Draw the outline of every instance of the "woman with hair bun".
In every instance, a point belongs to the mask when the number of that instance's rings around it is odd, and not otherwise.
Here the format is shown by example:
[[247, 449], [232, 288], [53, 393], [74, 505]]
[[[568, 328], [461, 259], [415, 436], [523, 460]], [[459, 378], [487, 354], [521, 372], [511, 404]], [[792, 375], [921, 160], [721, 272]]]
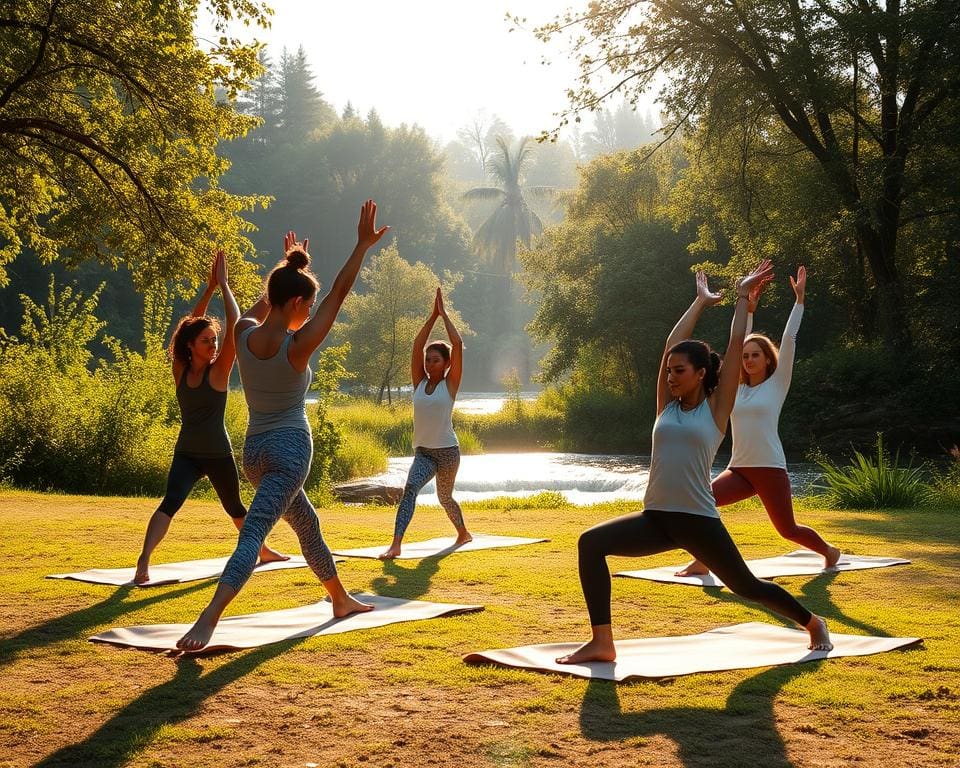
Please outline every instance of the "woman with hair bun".
[[[459, 443], [452, 425], [452, 411], [462, 376], [462, 338], [445, 311], [442, 294], [438, 286], [432, 312], [414, 340], [411, 361], [413, 393], [414, 426], [413, 445], [415, 453], [397, 512], [393, 542], [379, 557], [383, 560], [396, 558], [401, 552], [402, 539], [414, 513], [417, 497], [421, 489], [435, 476], [438, 497], [457, 533], [454, 546], [460, 546], [473, 540], [464, 523], [462, 512], [452, 493], [460, 461]], [[451, 343], [440, 340], [426, 342], [438, 317], [442, 319]]]
[[[748, 316], [736, 402], [731, 414], [733, 443], [731, 459], [727, 468], [713, 480], [712, 489], [718, 508], [758, 495], [774, 527], [781, 536], [823, 556], [825, 569], [834, 567], [842, 552], [824, 540], [814, 529], [795, 523], [790, 482], [787, 472], [785, 454], [777, 430], [780, 413], [790, 387], [798, 332], [804, 309], [806, 269], [800, 266], [796, 279], [789, 277], [796, 299], [786, 324], [779, 349], [766, 335], [751, 333], [753, 318], [765, 280], [751, 291], [748, 301]], [[681, 576], [700, 575], [710, 572], [703, 563], [695, 560], [676, 574]]]
[[178, 649], [195, 652], [206, 646], [226, 606], [233, 600], [253, 571], [258, 552], [270, 530], [281, 517], [295, 530], [305, 558], [330, 597], [335, 618], [373, 609], [348, 594], [339, 579], [332, 554], [322, 537], [317, 514], [302, 488], [310, 469], [313, 446], [311, 428], [305, 412], [305, 397], [313, 376], [308, 360], [324, 340], [355, 281], [367, 250], [378, 242], [389, 227], [376, 228], [376, 204], [368, 199], [361, 208], [357, 244], [311, 319], [311, 313], [320, 285], [309, 269], [308, 239], [300, 243], [291, 231], [284, 238], [285, 259], [268, 276], [265, 295], [236, 324], [235, 333], [240, 374], [250, 415], [243, 451], [243, 472], [257, 489], [235, 551], [225, 567], [214, 595], [191, 629], [177, 643]]
[[580, 578], [591, 623], [592, 638], [573, 653], [557, 659], [559, 663], [577, 664], [589, 661], [613, 661], [616, 656], [611, 623], [611, 582], [606, 557], [610, 555], [638, 557], [681, 548], [708, 566], [733, 592], [795, 621], [809, 632], [811, 650], [832, 649], [825, 621], [809, 611], [778, 585], [760, 580], [750, 572], [719, 517], [711, 489], [710, 469], [734, 405], [746, 325], [747, 301], [750, 291], [771, 275], [771, 264], [767, 260], [738, 282], [736, 307], [723, 364], [705, 342], [688, 340], [704, 308], [718, 303], [722, 297], [709, 291], [705, 274], [697, 272], [697, 297], [667, 337], [657, 385], [657, 417], [653, 431], [651, 464], [643, 511], [602, 523], [584, 532], [578, 542]]
[[[242, 528], [247, 511], [240, 497], [239, 478], [230, 440], [223, 423], [229, 380], [235, 359], [233, 324], [237, 321], [239, 310], [228, 283], [226, 259], [222, 251], [218, 250], [212, 263], [206, 288], [190, 315], [181, 319], [170, 338], [169, 349], [181, 418], [181, 426], [168, 476], [165, 496], [149, 521], [141, 553], [136, 566], [134, 583], [143, 584], [149, 582], [149, 561], [154, 550], [167, 533], [173, 518], [197, 482], [206, 475], [238, 531]], [[221, 289], [226, 315], [226, 326], [222, 348], [218, 349], [219, 321], [205, 314], [210, 300], [218, 285]], [[258, 552], [261, 563], [290, 559], [263, 544]]]

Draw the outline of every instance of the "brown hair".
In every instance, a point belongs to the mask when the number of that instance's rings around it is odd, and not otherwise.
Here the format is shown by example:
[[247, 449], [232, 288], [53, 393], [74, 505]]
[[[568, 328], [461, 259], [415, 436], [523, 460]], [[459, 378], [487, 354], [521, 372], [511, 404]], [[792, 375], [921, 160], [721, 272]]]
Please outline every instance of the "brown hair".
[[267, 279], [267, 296], [271, 306], [280, 307], [293, 298], [311, 299], [319, 289], [319, 283], [309, 268], [310, 258], [306, 251], [299, 247], [294, 247], [289, 250], [284, 259], [272, 270]]
[[211, 328], [219, 335], [221, 328], [219, 322], [216, 317], [204, 315], [201, 316], [187, 316], [180, 320], [173, 334], [168, 351], [169, 357], [185, 365], [189, 365], [191, 360], [191, 354], [189, 346], [206, 328]]
[[434, 340], [427, 345], [425, 349], [425, 354], [431, 350], [437, 350], [441, 355], [446, 363], [450, 363], [451, 355], [452, 345], [445, 341], [441, 340]]
[[[766, 372], [765, 379], [771, 377], [778, 365], [778, 359], [779, 355], [777, 346], [766, 336], [762, 334], [750, 334], [744, 340], [744, 348], [748, 342], [756, 343], [768, 360], [766, 368]], [[741, 357], [740, 368], [740, 383], [749, 384], [749, 379], [744, 368]]]

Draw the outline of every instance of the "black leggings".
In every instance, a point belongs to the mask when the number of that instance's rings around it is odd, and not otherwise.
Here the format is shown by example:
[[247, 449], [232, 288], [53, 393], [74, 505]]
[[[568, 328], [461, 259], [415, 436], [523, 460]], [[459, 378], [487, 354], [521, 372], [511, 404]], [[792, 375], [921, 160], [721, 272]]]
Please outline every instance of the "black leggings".
[[175, 451], [168, 477], [165, 495], [157, 510], [172, 517], [181, 507], [196, 483], [204, 476], [208, 477], [225, 509], [231, 518], [245, 518], [247, 511], [240, 497], [238, 472], [233, 457], [202, 458]]
[[755, 601], [803, 626], [810, 621], [812, 614], [780, 586], [757, 578], [748, 568], [720, 519], [695, 514], [646, 510], [599, 524], [585, 531], [579, 538], [579, 574], [592, 626], [611, 624], [611, 582], [606, 560], [607, 555], [639, 557], [683, 548], [704, 564], [730, 589], [739, 596]]

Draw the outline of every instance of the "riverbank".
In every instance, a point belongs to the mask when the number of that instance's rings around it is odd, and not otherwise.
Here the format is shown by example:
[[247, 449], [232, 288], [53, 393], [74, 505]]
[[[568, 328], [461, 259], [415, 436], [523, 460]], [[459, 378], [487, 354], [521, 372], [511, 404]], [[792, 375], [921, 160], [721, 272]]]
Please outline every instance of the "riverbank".
[[[906, 557], [912, 566], [779, 580], [839, 632], [923, 636], [922, 647], [887, 654], [766, 669], [715, 673], [621, 685], [463, 664], [460, 655], [479, 649], [582, 639], [588, 630], [576, 573], [576, 538], [583, 529], [627, 509], [624, 505], [514, 509], [467, 504], [466, 515], [472, 531], [551, 538], [547, 544], [407, 562], [349, 561], [339, 566], [347, 587], [391, 596], [484, 605], [483, 613], [270, 645], [261, 649], [182, 660], [90, 644], [87, 636], [114, 626], [191, 621], [215, 589], [212, 581], [139, 591], [43, 579], [48, 572], [129, 565], [136, 556], [154, 500], [2, 492], [0, 514], [12, 536], [0, 539], [0, 626], [5, 687], [0, 692], [0, 743], [5, 765], [17, 768], [85, 765], [172, 768], [188, 762], [196, 768], [230, 765], [457, 765], [464, 768], [653, 765], [666, 767], [763, 765], [778, 768], [906, 765], [929, 768], [951, 765], [960, 758], [960, 711], [950, 677], [957, 674], [960, 543], [955, 509], [841, 512], [798, 501], [798, 514], [848, 552]], [[775, 617], [724, 592], [617, 579], [613, 587], [617, 638], [693, 633], [744, 621], [779, 623]], [[217, 503], [190, 500], [157, 553], [157, 562], [229, 555], [235, 534]], [[323, 595], [311, 573], [298, 569], [254, 576], [228, 611], [230, 615], [302, 605]], [[390, 507], [331, 507], [319, 509], [325, 537], [337, 547], [387, 543], [395, 510]], [[758, 506], [749, 502], [726, 509], [723, 518], [746, 557], [758, 557], [787, 551]], [[450, 533], [442, 509], [420, 506], [409, 533], [420, 540]], [[270, 538], [281, 550], [297, 552], [291, 531], [281, 523]], [[682, 562], [684, 554], [676, 552], [643, 560], [651, 566]], [[613, 570], [634, 565], [636, 560], [610, 558]]]

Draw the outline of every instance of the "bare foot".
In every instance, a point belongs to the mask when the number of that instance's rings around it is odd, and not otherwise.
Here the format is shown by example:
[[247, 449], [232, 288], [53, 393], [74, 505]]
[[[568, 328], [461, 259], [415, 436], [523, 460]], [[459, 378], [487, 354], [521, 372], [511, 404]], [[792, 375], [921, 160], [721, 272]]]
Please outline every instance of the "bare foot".
[[616, 657], [616, 650], [612, 642], [607, 643], [594, 638], [583, 645], [575, 651], [565, 656], [556, 658], [557, 664], [579, 664], [591, 661], [613, 662]]
[[378, 554], [378, 559], [383, 560], [388, 560], [393, 559], [397, 557], [401, 554], [401, 549], [399, 545], [391, 545], [388, 549], [379, 555]]
[[149, 563], [141, 559], [138, 560], [133, 580], [134, 584], [140, 585], [148, 582], [150, 578], [149, 575]]
[[260, 551], [259, 560], [260, 563], [265, 563], [283, 561], [288, 561], [290, 556], [278, 552], [265, 545], [263, 545]]
[[461, 532], [459, 532], [454, 544], [454, 546], [458, 547], [470, 542], [473, 540], [472, 535], [465, 529]]
[[710, 573], [709, 569], [702, 563], [696, 559], [680, 570], [673, 575], [680, 577], [686, 577], [702, 575], [706, 575]]
[[333, 612], [335, 618], [342, 618], [351, 614], [372, 611], [374, 606], [358, 601], [349, 594], [345, 594], [345, 596], [333, 601]]
[[203, 648], [209, 643], [217, 622], [207, 618], [206, 612], [203, 612], [192, 627], [181, 639], [177, 641], [177, 648], [186, 652], [197, 651]]
[[828, 553], [825, 557], [825, 564], [824, 568], [827, 569], [833, 568], [837, 563], [841, 556], [841, 551], [839, 548], [829, 545]]
[[829, 651], [833, 649], [833, 645], [830, 640], [829, 630], [823, 618], [813, 614], [812, 617], [806, 628], [810, 636], [810, 642], [808, 649], [816, 651]]

